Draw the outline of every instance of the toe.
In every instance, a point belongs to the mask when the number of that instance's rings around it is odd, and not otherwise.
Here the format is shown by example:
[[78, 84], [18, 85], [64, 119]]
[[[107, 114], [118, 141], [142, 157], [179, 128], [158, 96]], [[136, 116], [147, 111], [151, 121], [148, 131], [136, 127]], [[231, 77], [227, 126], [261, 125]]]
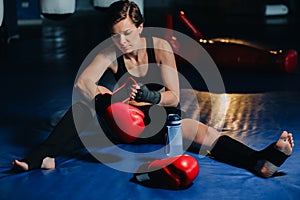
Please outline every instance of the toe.
[[292, 147], [294, 146], [294, 141], [291, 133], [289, 133], [288, 136], [288, 140]]
[[17, 167], [21, 168], [26, 171], [27, 169], [28, 171], [28, 167], [27, 163], [16, 160], [14, 160], [14, 166]]
[[287, 131], [283, 131], [280, 137], [281, 138], [283, 139], [284, 138], [288, 137], [288, 132]]

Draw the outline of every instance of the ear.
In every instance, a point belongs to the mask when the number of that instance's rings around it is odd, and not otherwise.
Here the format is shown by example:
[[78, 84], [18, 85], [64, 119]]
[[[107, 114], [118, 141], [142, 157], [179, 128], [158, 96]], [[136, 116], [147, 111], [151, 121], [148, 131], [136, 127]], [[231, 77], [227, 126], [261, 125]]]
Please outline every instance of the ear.
[[141, 34], [143, 30], [143, 23], [141, 23], [138, 27], [139, 33]]

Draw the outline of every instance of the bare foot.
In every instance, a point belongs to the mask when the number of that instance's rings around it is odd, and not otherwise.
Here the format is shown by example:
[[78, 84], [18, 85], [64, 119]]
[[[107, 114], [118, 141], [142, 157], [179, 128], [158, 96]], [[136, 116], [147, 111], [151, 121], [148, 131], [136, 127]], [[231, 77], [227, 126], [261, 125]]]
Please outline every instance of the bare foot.
[[289, 132], [284, 131], [280, 137], [276, 144], [276, 148], [280, 149], [279, 150], [287, 155], [291, 155], [293, 147], [294, 147], [294, 141], [292, 135], [292, 133], [287, 133]]
[[29, 167], [27, 163], [25, 162], [20, 161], [18, 160], [14, 160], [12, 163], [13, 166], [19, 170], [24, 171], [28, 171]]
[[[41, 169], [48, 169], [46, 170], [54, 169], [55, 167], [55, 160], [54, 158], [46, 157], [43, 160], [43, 161], [41, 165]], [[22, 161], [16, 160], [15, 159], [12, 163], [13, 166], [17, 168], [18, 168], [18, 170], [24, 171], [28, 171], [29, 169], [29, 167], [27, 163]]]
[[[276, 141], [275, 147], [280, 151], [287, 155], [291, 155], [293, 147], [294, 147], [294, 141], [291, 133], [284, 131], [281, 135], [277, 142]], [[275, 173], [278, 168], [277, 166], [268, 161], [264, 161], [264, 163], [260, 163], [261, 165], [260, 174], [264, 177], [270, 177]]]

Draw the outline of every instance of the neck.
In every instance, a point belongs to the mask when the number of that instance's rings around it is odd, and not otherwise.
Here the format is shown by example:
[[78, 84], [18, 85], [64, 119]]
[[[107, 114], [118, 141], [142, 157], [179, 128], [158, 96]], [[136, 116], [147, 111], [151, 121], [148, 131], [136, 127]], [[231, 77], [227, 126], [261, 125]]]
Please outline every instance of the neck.
[[142, 38], [139, 43], [139, 47], [135, 50], [129, 53], [125, 54], [124, 53], [125, 58], [130, 60], [133, 61], [138, 62], [142, 60], [145, 55], [146, 51], [145, 45], [142, 40]]
[[140, 49], [138, 49], [130, 53], [124, 54], [124, 56], [125, 58], [133, 61], [137, 61], [138, 62], [142, 56], [142, 51], [144, 50]]

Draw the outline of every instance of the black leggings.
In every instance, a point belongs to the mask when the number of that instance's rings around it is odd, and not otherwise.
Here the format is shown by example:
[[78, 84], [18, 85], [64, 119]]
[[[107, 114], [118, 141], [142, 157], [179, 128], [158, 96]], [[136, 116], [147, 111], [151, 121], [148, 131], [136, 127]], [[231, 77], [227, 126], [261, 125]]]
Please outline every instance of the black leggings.
[[[94, 117], [91, 112], [89, 107], [82, 103], [76, 103], [69, 109], [46, 140], [31, 152], [23, 159], [28, 165], [30, 169], [36, 169], [41, 167], [42, 162], [45, 157], [57, 157], [69, 142], [79, 137], [78, 133], [82, 132], [90, 123]], [[252, 171], [258, 161], [264, 159], [269, 161], [278, 166], [279, 166], [286, 160], [288, 156], [274, 148], [274, 143], [261, 151], [256, 151], [237, 141], [227, 136], [221, 136], [217, 141], [210, 153], [210, 156], [219, 161], [250, 170]], [[148, 138], [139, 138], [133, 143], [164, 143], [166, 130], [165, 126], [156, 134]], [[149, 112], [150, 105], [143, 107], [138, 107], [145, 113], [145, 123], [146, 125], [150, 123]], [[171, 108], [166, 108], [168, 113], [174, 113], [181, 114], [180, 110]], [[108, 138], [114, 134], [108, 132]], [[120, 143], [116, 139], [113, 143]], [[77, 115], [72, 115], [74, 111]], [[74, 122], [74, 121], [76, 121], [76, 127]], [[101, 116], [101, 113], [97, 113]]]
[[[85, 130], [92, 120], [94, 116], [92, 114], [89, 107], [82, 103], [78, 102], [69, 108], [65, 114], [48, 137], [47, 139], [36, 148], [35, 148], [23, 159], [28, 165], [30, 169], [35, 169], [40, 168], [42, 162], [45, 157], [50, 157], [54, 158], [61, 154], [61, 151], [65, 149], [70, 142], [75, 139], [79, 139], [79, 133]], [[147, 143], [164, 143], [165, 141], [166, 127], [164, 126], [158, 133], [150, 137], [144, 135], [140, 138], [133, 142], [136, 144]], [[105, 121], [101, 118], [101, 114], [104, 112], [108, 105], [104, 105], [103, 102], [111, 102], [102, 100], [100, 104], [96, 102], [96, 111], [99, 117], [100, 123], [101, 125], [105, 125], [106, 127], [102, 130], [108, 130]], [[145, 115], [145, 121], [144, 119], [146, 125], [150, 123], [149, 112], [150, 106], [138, 107]], [[106, 136], [115, 144], [122, 142], [116, 138], [114, 134], [109, 131], [105, 131]], [[176, 113], [180, 114], [179, 109], [167, 108], [167, 113]], [[77, 115], [73, 115], [74, 112]]]

